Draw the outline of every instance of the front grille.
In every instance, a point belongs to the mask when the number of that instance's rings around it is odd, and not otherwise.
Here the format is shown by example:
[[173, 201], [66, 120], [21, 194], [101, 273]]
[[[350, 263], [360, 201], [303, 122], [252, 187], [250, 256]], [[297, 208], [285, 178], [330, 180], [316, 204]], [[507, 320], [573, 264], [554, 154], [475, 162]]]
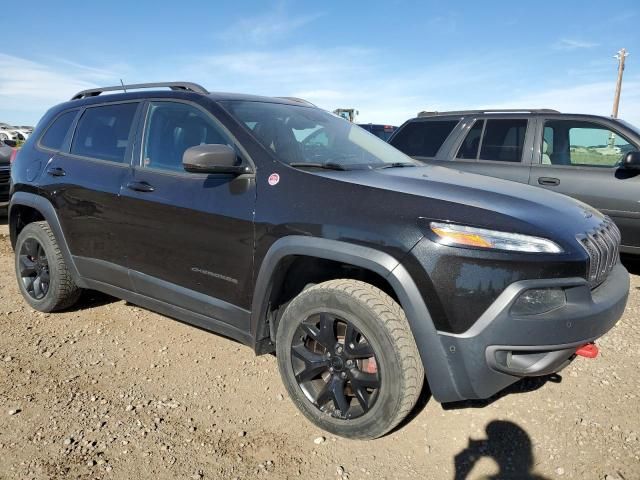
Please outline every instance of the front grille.
[[594, 287], [602, 283], [619, 260], [619, 253], [621, 238], [620, 231], [610, 218], [606, 217], [604, 221], [596, 228], [584, 234], [578, 235], [577, 238], [588, 254], [589, 258], [588, 274], [588, 280], [591, 286]]

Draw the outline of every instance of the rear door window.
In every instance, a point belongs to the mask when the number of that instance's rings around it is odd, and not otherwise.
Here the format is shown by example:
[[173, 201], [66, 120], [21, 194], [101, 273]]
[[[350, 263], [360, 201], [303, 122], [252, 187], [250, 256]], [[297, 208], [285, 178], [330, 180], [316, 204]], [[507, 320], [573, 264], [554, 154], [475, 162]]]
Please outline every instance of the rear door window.
[[520, 163], [521, 162], [524, 145], [525, 135], [528, 123], [526, 119], [490, 119], [486, 121], [485, 130], [482, 139], [479, 160], [485, 160]]
[[59, 115], [47, 129], [41, 139], [39, 144], [43, 147], [54, 150], [61, 150], [69, 130], [79, 110], [73, 110]]
[[138, 102], [132, 103], [113, 104], [87, 108], [78, 122], [71, 150], [72, 154], [113, 162], [125, 163], [125, 153], [128, 147], [133, 120], [138, 106]]
[[392, 139], [390, 143], [395, 147], [404, 153], [410, 156], [429, 157], [434, 157], [447, 138], [451, 133], [459, 121], [457, 120], [435, 120], [433, 121], [418, 121], [410, 122], [400, 129]]

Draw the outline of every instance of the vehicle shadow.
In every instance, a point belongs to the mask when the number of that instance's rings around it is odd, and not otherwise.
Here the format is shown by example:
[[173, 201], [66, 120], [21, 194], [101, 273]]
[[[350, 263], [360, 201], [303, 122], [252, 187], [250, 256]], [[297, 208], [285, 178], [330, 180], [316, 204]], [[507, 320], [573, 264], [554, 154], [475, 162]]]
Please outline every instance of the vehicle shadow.
[[493, 420], [485, 428], [487, 438], [479, 440], [469, 439], [468, 446], [454, 457], [454, 463], [455, 469], [454, 480], [464, 480], [468, 478], [477, 462], [484, 457], [491, 458], [498, 464], [499, 472], [482, 478], [491, 479], [546, 480], [548, 478], [533, 472], [534, 458], [531, 439], [525, 430], [513, 422]]
[[[532, 392], [544, 386], [547, 382], [558, 383], [562, 382], [562, 377], [557, 373], [539, 377], [526, 377], [522, 379], [487, 399], [477, 400], [466, 400], [462, 401], [445, 403], [440, 406], [445, 410], [451, 410], [473, 408], [483, 408], [508, 395]], [[432, 396], [429, 386], [426, 382], [423, 388], [414, 407], [406, 418], [389, 433], [393, 433], [400, 430], [410, 423], [424, 410]]]
[[91, 308], [99, 307], [119, 301], [120, 300], [116, 298], [98, 291], [90, 290], [84, 290], [82, 293], [78, 302], [65, 311], [72, 312], [79, 311]]
[[486, 399], [478, 400], [467, 400], [442, 404], [443, 410], [450, 410], [472, 408], [483, 408], [506, 396], [510, 395], [533, 392], [541, 388], [548, 382], [555, 383], [562, 383], [562, 376], [557, 373], [538, 377], [525, 377], [492, 396]]

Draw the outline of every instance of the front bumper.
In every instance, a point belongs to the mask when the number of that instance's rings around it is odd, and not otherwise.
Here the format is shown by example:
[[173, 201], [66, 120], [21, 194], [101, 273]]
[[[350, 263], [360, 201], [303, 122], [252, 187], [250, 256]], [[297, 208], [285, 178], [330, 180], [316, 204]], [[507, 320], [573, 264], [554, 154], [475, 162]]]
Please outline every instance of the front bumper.
[[[580, 278], [528, 280], [516, 282], [507, 287], [475, 324], [464, 333], [456, 334], [437, 332], [448, 357], [449, 367], [460, 398], [443, 398], [437, 400], [446, 401], [488, 398], [523, 377], [549, 374], [561, 370], [574, 358], [576, 350], [586, 343], [594, 341], [612, 328], [624, 313], [629, 289], [629, 274], [619, 262], [606, 279], [598, 288], [591, 291], [585, 279]], [[541, 315], [515, 317], [510, 312], [511, 306], [523, 291], [532, 288], [545, 288], [564, 287], [567, 299], [565, 306]]]

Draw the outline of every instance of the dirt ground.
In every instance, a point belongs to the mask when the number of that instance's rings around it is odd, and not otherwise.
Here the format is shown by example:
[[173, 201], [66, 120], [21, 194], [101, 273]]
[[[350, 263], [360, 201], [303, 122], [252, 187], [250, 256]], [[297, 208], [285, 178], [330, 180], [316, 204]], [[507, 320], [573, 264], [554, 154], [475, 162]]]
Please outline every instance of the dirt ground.
[[[77, 309], [57, 314], [38, 314], [23, 303], [14, 280], [13, 259], [4, 218], [0, 220], [0, 479], [91, 478], [136, 479], [245, 479], [249, 478], [378, 479], [444, 479], [513, 478], [640, 479], [640, 372], [638, 360], [640, 341], [640, 276], [633, 275], [629, 307], [617, 327], [600, 341], [601, 356], [594, 360], [578, 359], [556, 378], [525, 381], [488, 402], [473, 402], [444, 408], [426, 395], [411, 421], [395, 432], [377, 441], [351, 441], [325, 434], [300, 415], [286, 396], [273, 356], [255, 357], [250, 348], [101, 294], [87, 291]], [[636, 273], [640, 267], [628, 265]]]

